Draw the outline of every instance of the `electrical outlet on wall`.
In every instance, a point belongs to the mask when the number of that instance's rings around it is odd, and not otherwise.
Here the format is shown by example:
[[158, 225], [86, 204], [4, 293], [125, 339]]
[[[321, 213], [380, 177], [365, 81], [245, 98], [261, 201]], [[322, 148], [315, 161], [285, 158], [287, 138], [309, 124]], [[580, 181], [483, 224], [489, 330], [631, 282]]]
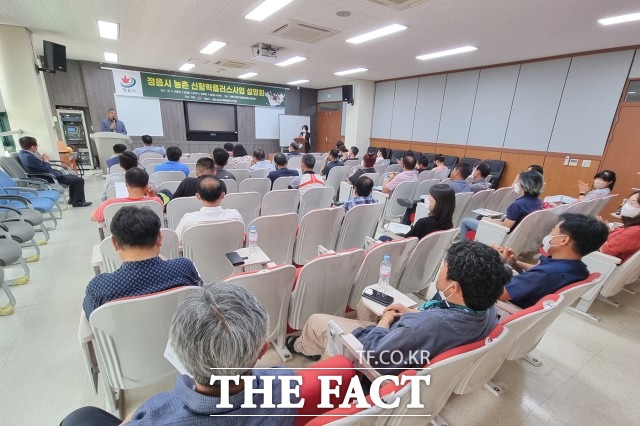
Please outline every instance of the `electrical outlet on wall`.
[[578, 165], [578, 159], [570, 159], [568, 165], [574, 167]]
[[591, 166], [591, 160], [583, 160], [582, 163], [582, 167], [583, 167], [587, 168]]
[[570, 160], [571, 160], [570, 156], [566, 156], [564, 161], [564, 165], [566, 166], [569, 165]]

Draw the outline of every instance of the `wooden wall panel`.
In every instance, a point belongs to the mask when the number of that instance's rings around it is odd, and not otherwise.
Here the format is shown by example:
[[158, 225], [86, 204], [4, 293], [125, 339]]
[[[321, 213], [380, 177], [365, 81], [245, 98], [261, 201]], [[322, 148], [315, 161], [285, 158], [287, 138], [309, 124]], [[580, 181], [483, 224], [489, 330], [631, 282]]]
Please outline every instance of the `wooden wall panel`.
[[466, 149], [462, 147], [454, 147], [441, 144], [437, 144], [435, 147], [435, 153], [437, 154], [457, 156], [461, 158], [465, 156], [465, 153]]
[[587, 182], [592, 182], [594, 175], [598, 172], [600, 165], [600, 161], [591, 160], [591, 167], [582, 167], [582, 159], [579, 159], [578, 166], [564, 166], [564, 158], [554, 157], [546, 157], [543, 165], [546, 185], [545, 190], [545, 195], [556, 195], [560, 194], [577, 197], [579, 193], [577, 186], [578, 179]]
[[435, 144], [421, 143], [412, 143], [411, 145], [411, 149], [418, 152], [423, 153], [435, 153], [436, 148]]
[[[502, 152], [500, 159], [506, 162], [506, 167], [501, 179], [499, 187], [503, 187], [510, 186], [516, 177], [529, 166], [533, 164], [537, 164], [543, 166], [545, 158], [545, 154], [519, 154]], [[547, 174], [545, 169], [545, 179]]]
[[471, 148], [465, 150], [465, 154], [464, 157], [479, 158], [483, 160], [488, 159], [500, 159], [501, 151], [497, 150], [489, 150], [475, 149]]

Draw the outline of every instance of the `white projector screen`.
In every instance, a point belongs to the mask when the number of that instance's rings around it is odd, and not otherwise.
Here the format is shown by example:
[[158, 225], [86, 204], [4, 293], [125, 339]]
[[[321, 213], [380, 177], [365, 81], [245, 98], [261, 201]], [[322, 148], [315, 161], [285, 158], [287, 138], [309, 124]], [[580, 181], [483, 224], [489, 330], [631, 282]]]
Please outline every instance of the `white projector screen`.
[[158, 98], [150, 98], [126, 96], [115, 95], [115, 103], [118, 117], [125, 125], [129, 136], [140, 136], [144, 135], [157, 136], [164, 136], [162, 119], [160, 107], [160, 102]]
[[279, 136], [280, 146], [283, 147], [289, 146], [292, 140], [300, 135], [302, 125], [308, 125], [311, 132], [310, 125], [310, 116], [305, 116], [279, 115]]
[[230, 105], [210, 103], [186, 102], [187, 126], [188, 131], [221, 132], [237, 132], [236, 119], [236, 109], [235, 105]]

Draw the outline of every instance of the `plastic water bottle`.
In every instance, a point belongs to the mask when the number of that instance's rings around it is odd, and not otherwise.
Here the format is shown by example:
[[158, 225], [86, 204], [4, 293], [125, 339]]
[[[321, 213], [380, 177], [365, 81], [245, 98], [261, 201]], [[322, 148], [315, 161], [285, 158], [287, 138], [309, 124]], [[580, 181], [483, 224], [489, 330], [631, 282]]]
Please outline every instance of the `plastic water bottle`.
[[248, 237], [248, 247], [250, 248], [254, 248], [258, 247], [258, 233], [256, 229], [255, 225], [251, 225], [249, 230]]
[[379, 280], [378, 284], [380, 288], [383, 293], [387, 293], [390, 287], [391, 265], [390, 256], [385, 255], [380, 265]]

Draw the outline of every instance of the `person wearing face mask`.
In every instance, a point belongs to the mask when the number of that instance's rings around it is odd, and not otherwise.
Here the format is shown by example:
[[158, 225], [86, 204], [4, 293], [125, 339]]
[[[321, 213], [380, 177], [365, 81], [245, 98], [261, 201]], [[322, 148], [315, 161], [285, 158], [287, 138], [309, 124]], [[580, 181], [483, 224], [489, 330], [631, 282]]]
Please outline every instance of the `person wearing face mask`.
[[484, 190], [491, 189], [491, 183], [486, 181], [486, 179], [489, 175], [491, 173], [491, 169], [488, 163], [484, 162], [479, 162], [473, 167], [472, 174], [471, 191], [475, 193]]
[[421, 239], [433, 232], [447, 230], [453, 227], [452, 217], [455, 209], [455, 192], [449, 185], [443, 184], [436, 184], [430, 188], [428, 199], [428, 207], [429, 212], [428, 216], [420, 219], [414, 224], [410, 231], [406, 234], [405, 238], [414, 237]]
[[615, 184], [616, 180], [616, 173], [610, 170], [603, 170], [594, 176], [593, 190], [589, 191], [589, 185], [582, 181], [578, 181], [578, 188], [580, 192], [579, 197], [579, 201], [589, 201], [600, 198], [603, 198], [609, 195]]
[[581, 260], [584, 256], [599, 249], [607, 239], [608, 233], [608, 227], [601, 221], [582, 214], [566, 213], [560, 216], [560, 221], [543, 240], [543, 248], [547, 254], [540, 257], [538, 264], [534, 265], [517, 260], [516, 255], [511, 248], [501, 246], [495, 247], [502, 259], [520, 274], [513, 276], [505, 288], [499, 300], [510, 301], [523, 309], [532, 306], [542, 298], [570, 284], [586, 279], [590, 273], [587, 267]]
[[623, 226], [615, 229], [610, 233], [607, 240], [601, 249], [603, 253], [620, 258], [623, 263], [636, 253], [640, 248], [640, 191], [637, 191], [630, 195], [620, 210], [620, 214]]
[[303, 125], [301, 129], [300, 136], [300, 137], [305, 139], [304, 146], [304, 152], [308, 154], [311, 150], [310, 137], [309, 129], [307, 125]]
[[[497, 324], [495, 304], [510, 276], [510, 271], [501, 260], [497, 252], [484, 244], [468, 241], [462, 241], [454, 244], [448, 249], [436, 280], [436, 286], [441, 298], [424, 303], [415, 310], [400, 304], [392, 304], [386, 307], [380, 320], [375, 323], [322, 314], [313, 314], [305, 324], [300, 337], [287, 338], [287, 349], [311, 358], [320, 356], [326, 350], [327, 336], [327, 323], [331, 320], [338, 324], [346, 333], [352, 333], [362, 344], [370, 363], [385, 369], [382, 374], [396, 374], [407, 369], [423, 367], [424, 363], [416, 363], [416, 359], [410, 359], [410, 354], [429, 352], [430, 359], [447, 350], [482, 339], [488, 335]], [[403, 355], [390, 359], [384, 355], [394, 351]]]
[[[485, 217], [481, 220], [492, 221], [507, 227], [512, 231], [529, 213], [542, 209], [543, 204], [539, 197], [544, 185], [544, 180], [541, 174], [536, 171], [527, 171], [520, 174], [517, 188], [515, 188], [521, 196], [507, 207], [506, 216], [501, 220], [493, 219]], [[463, 240], [469, 231], [477, 231], [479, 220], [472, 218], [465, 218], [462, 222], [460, 229], [460, 236]]]

